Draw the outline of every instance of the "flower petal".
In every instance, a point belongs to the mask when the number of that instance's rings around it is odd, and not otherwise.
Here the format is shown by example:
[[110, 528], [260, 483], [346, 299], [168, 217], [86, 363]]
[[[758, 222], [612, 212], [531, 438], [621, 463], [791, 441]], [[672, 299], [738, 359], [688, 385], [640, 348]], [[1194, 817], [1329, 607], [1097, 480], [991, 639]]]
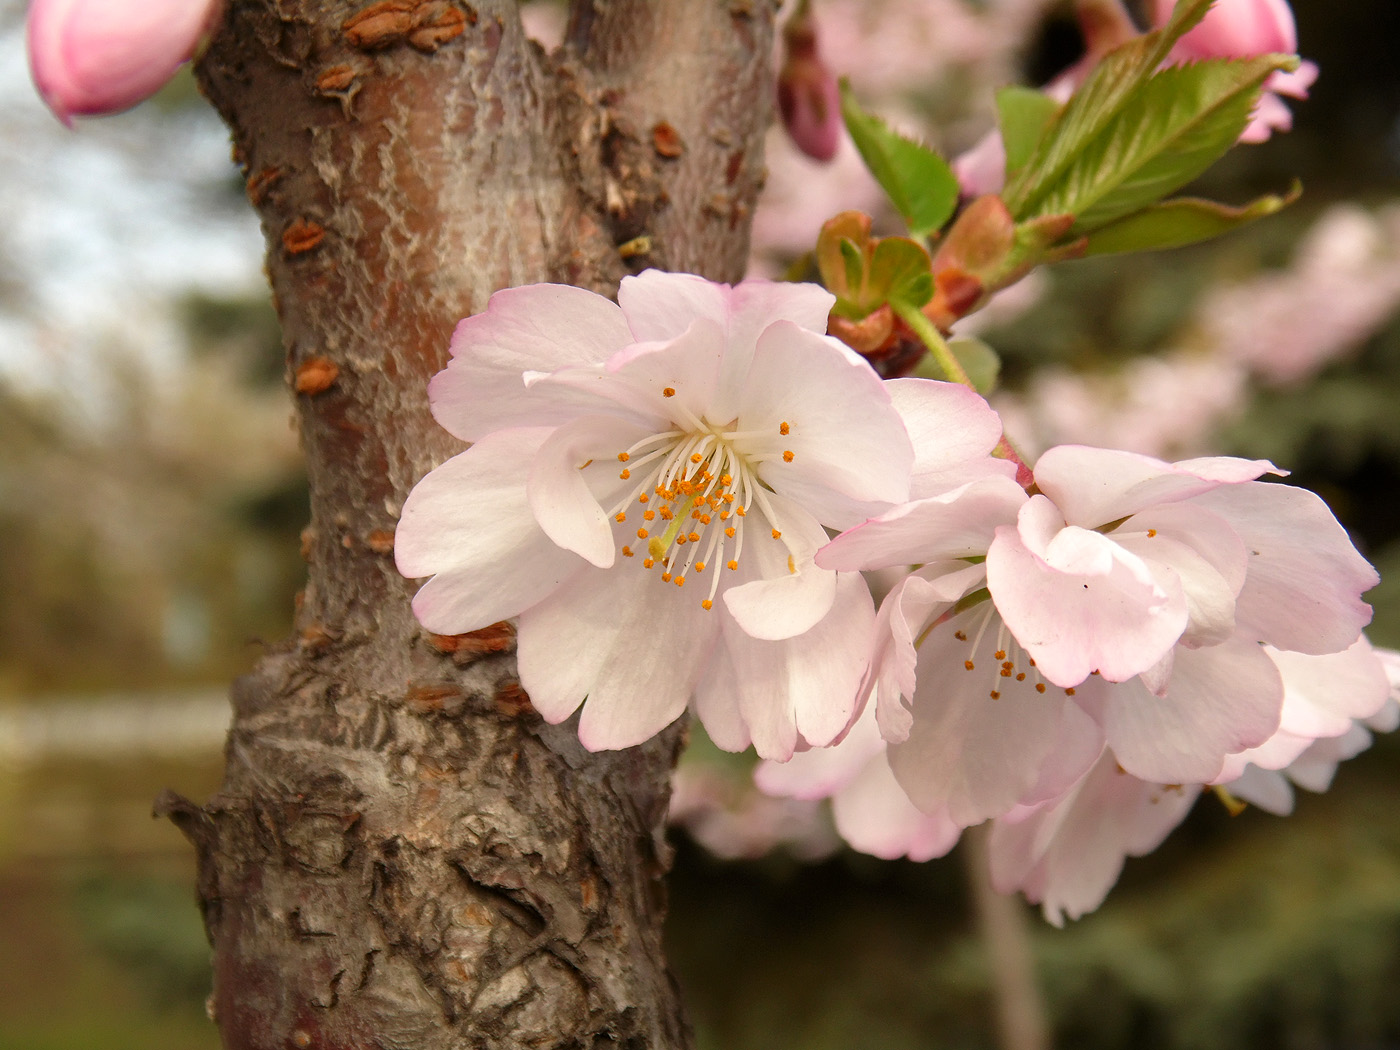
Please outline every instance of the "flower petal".
[[744, 383], [737, 419], [742, 430], [768, 436], [757, 451], [769, 454], [758, 475], [777, 492], [793, 495], [788, 489], [802, 485], [802, 502], [822, 519], [822, 507], [813, 501], [825, 490], [857, 500], [899, 502], [908, 498], [913, 451], [907, 431], [880, 379], [866, 361], [834, 339], [819, 335], [790, 322], [778, 321], [765, 328], [759, 337], [752, 364]]
[[817, 563], [823, 567], [853, 571], [985, 555], [998, 527], [1014, 522], [1018, 510], [1028, 497], [1012, 479], [995, 476], [976, 481], [946, 493], [900, 505], [836, 537], [816, 554]]
[[723, 367], [712, 408], [715, 422], [723, 423], [739, 413], [739, 401], [760, 333], [775, 321], [786, 320], [817, 334], [825, 333], [828, 313], [835, 300], [830, 293], [816, 285], [781, 282], [746, 281], [732, 288], [689, 275], [650, 270], [622, 280], [618, 298], [636, 340], [669, 340], [679, 335], [697, 318], [708, 318], [720, 326], [724, 334]]
[[[557, 545], [580, 556], [601, 569], [612, 565], [617, 553], [612, 526], [592, 487], [606, 479], [605, 492], [616, 491], [622, 484], [616, 477], [617, 455], [646, 434], [631, 422], [608, 417], [586, 416], [557, 428], [540, 447], [530, 467], [527, 488], [530, 509], [543, 532]], [[598, 470], [590, 469], [596, 461]]]
[[853, 781], [833, 797], [833, 818], [838, 832], [853, 849], [884, 859], [907, 857], [914, 861], [924, 861], [945, 855], [958, 841], [962, 828], [944, 812], [927, 815], [914, 806], [895, 777], [885, 754], [880, 754], [869, 761]]
[[801, 743], [823, 748], [847, 728], [854, 713], [858, 690], [870, 656], [875, 612], [868, 588], [859, 574], [837, 574], [835, 599], [828, 614], [806, 633], [776, 641], [760, 641], [747, 634], [729, 617], [725, 618], [724, 641], [736, 674], [741, 711], [759, 756], [782, 761], [789, 759]]
[[675, 720], [685, 708], [710, 657], [719, 633], [718, 619], [702, 609], [698, 601], [628, 560], [612, 569], [586, 568], [544, 601], [522, 613], [519, 624], [518, 655], [520, 679], [534, 706], [549, 723], [562, 722], [583, 702], [579, 733], [582, 744], [591, 751], [626, 747], [643, 742]]
[[1137, 680], [1115, 687], [1100, 717], [1108, 740], [1124, 769], [1140, 778], [1158, 783], [1209, 783], [1216, 779], [1226, 755], [1263, 744], [1278, 728], [1283, 700], [1283, 683], [1276, 665], [1256, 643], [1237, 637], [1226, 643], [1202, 649], [1178, 648], [1166, 697], [1156, 698]]
[[[986, 401], [974, 391], [959, 384], [914, 378], [889, 380], [884, 385], [908, 431], [915, 453], [912, 472], [917, 495], [923, 497], [945, 492], [963, 482], [958, 480], [969, 467], [1014, 473], [1016, 468], [1008, 462], [991, 460], [990, 454], [1002, 435], [1003, 428], [1000, 418]], [[982, 460], [990, 461], [985, 468], [979, 464]]]
[[889, 747], [890, 765], [913, 803], [925, 813], [936, 814], [946, 807], [949, 817], [964, 827], [1009, 812], [1035, 784], [1057, 738], [1067, 698], [1062, 690], [1036, 691], [1032, 681], [1000, 676], [994, 652], [998, 641], [997, 623], [985, 620], [991, 614], [984, 603], [959, 615], [930, 632], [919, 651], [918, 684], [912, 704], [913, 718], [907, 740]]
[[571, 286], [541, 284], [498, 291], [491, 298], [485, 311], [460, 321], [451, 340], [452, 360], [429, 384], [429, 395], [435, 419], [461, 440], [474, 441], [502, 427], [556, 424], [597, 407], [592, 398], [555, 390], [527, 391], [523, 377], [526, 372], [548, 372], [571, 366], [601, 364], [608, 356], [634, 341], [620, 309], [606, 297]]
[[1236, 604], [1236, 618], [1241, 630], [1280, 649], [1317, 654], [1340, 651], [1350, 646], [1371, 618], [1371, 609], [1359, 596], [1379, 581], [1376, 572], [1352, 546], [1347, 534], [1321, 499], [1307, 490], [1280, 484], [1249, 484], [1220, 489], [1197, 498], [1195, 502], [1223, 516], [1240, 536], [1249, 552], [1248, 574]]
[[1177, 581], [1156, 579], [1144, 561], [1100, 533], [1075, 527], [1055, 528], [1054, 506], [1038, 495], [1022, 507], [1016, 528], [1001, 526], [987, 554], [987, 580], [995, 603], [1013, 634], [1035, 659], [1041, 674], [1059, 686], [1075, 686], [1097, 669], [1108, 681], [1123, 681], [1152, 667], [1172, 648], [1187, 625], [1187, 605]]
[[1099, 906], [1120, 873], [1126, 856], [1150, 852], [1184, 819], [1200, 793], [1191, 787], [1166, 788], [1128, 775], [1119, 768], [1111, 751], [1106, 751], [1097, 764], [1074, 789], [1058, 801], [1018, 821], [1003, 820], [996, 823], [988, 840], [993, 884], [1002, 893], [1021, 888], [1029, 900], [1041, 902], [1047, 921], [1061, 927], [1066, 916], [1074, 920]]
[[1040, 490], [1054, 502], [1068, 523], [1092, 529], [1135, 513], [1153, 505], [1190, 498], [1221, 486], [1253, 480], [1265, 473], [1282, 473], [1267, 461], [1218, 457], [1190, 460], [1172, 464], [1132, 452], [1072, 445], [1052, 447], [1040, 457], [1033, 472]]
[[925, 565], [908, 576], [889, 593], [877, 613], [876, 644], [864, 692], [873, 692], [877, 719], [881, 733], [888, 742], [900, 742], [907, 738], [913, 715], [906, 701], [912, 702], [916, 687], [917, 638], [937, 615], [984, 581], [985, 573], [980, 565], [969, 565], [959, 562], [942, 562]]
[[729, 588], [722, 596], [729, 613], [746, 633], [755, 639], [778, 640], [793, 637], [809, 630], [829, 612], [837, 592], [836, 573], [818, 567], [812, 559], [816, 549], [826, 541], [826, 531], [803, 509], [771, 493], [766, 497], [774, 512], [773, 531], [781, 534], [780, 538], [764, 534], [761, 518], [755, 512], [749, 515], [740, 567], [749, 581]]
[[530, 513], [522, 480], [536, 451], [551, 432], [544, 428], [499, 431], [436, 468], [420, 481], [406, 499], [395, 535], [395, 559], [400, 572], [411, 578], [435, 574], [414, 599], [414, 612], [427, 629], [442, 634], [461, 634], [518, 614], [559, 587], [583, 566], [581, 559], [551, 542]]

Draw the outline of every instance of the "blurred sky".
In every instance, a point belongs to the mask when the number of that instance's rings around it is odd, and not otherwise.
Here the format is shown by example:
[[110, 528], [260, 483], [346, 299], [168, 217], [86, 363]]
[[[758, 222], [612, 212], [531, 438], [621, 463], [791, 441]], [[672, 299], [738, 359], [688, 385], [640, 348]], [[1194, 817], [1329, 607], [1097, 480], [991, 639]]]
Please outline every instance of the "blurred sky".
[[116, 347], [132, 352], [157, 374], [169, 369], [188, 340], [171, 308], [184, 292], [197, 291], [223, 298], [263, 293], [261, 236], [256, 219], [237, 190], [226, 130], [209, 106], [147, 106], [113, 118], [78, 120], [74, 130], [63, 127], [41, 103], [29, 75], [24, 47], [23, 0], [0, 0], [0, 374], [22, 389], [59, 388], [74, 392], [79, 410], [100, 411], [101, 387], [82, 378], [102, 374], [97, 361]]

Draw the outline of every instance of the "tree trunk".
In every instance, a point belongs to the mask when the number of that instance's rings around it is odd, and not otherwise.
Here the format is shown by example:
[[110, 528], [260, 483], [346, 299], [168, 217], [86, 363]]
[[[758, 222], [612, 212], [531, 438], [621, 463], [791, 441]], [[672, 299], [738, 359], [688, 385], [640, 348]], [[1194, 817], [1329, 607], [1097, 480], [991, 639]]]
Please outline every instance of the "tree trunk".
[[552, 58], [524, 37], [515, 4], [498, 0], [384, 0], [364, 6], [318, 0], [231, 0], [197, 69], [201, 84], [230, 126], [250, 198], [260, 213], [308, 465], [313, 515], [302, 544], [310, 567], [293, 638], [232, 687], [234, 713], [222, 790], [201, 809], [169, 793], [158, 802], [197, 846], [204, 917], [214, 949], [213, 1013], [228, 1049], [533, 1047], [684, 1048], [690, 1039], [660, 945], [669, 852], [662, 826], [682, 727], [627, 751], [591, 755], [578, 744], [574, 724], [544, 725], [514, 679], [513, 632], [507, 624], [455, 638], [429, 636], [417, 626], [391, 556], [396, 517], [408, 489], [429, 469], [460, 449], [429, 417], [425, 384], [445, 364], [451, 328], [500, 288], [540, 281], [570, 282], [610, 294], [627, 270], [655, 266], [736, 281], [745, 266], [748, 220], [762, 177], [762, 135], [769, 118], [772, 0], [597, 0], [573, 4], [566, 46]]

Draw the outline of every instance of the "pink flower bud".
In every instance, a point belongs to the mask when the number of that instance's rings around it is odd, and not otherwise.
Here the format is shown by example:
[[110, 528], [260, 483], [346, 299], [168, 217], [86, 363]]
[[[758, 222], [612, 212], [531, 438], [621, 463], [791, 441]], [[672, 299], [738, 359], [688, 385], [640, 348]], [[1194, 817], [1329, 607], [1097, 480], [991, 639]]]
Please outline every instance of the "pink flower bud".
[[[1180, 39], [1174, 50], [1179, 56], [1196, 58], [1241, 57], [1271, 53], [1293, 54], [1297, 49], [1297, 35], [1294, 17], [1287, 0], [1218, 0], [1197, 26]], [[1173, 0], [1155, 0], [1155, 23], [1162, 26], [1170, 17], [1174, 5]]]
[[66, 125], [73, 115], [113, 113], [124, 110], [154, 93], [171, 78], [180, 65], [191, 58], [219, 8], [221, 0], [33, 0], [28, 13], [28, 50], [33, 79], [45, 102]]
[[830, 161], [836, 154], [840, 141], [842, 126], [838, 85], [835, 78], [818, 53], [815, 25], [804, 5], [790, 20], [783, 31], [784, 61], [779, 76], [777, 90], [779, 107], [784, 126], [795, 144], [806, 154], [819, 161]]

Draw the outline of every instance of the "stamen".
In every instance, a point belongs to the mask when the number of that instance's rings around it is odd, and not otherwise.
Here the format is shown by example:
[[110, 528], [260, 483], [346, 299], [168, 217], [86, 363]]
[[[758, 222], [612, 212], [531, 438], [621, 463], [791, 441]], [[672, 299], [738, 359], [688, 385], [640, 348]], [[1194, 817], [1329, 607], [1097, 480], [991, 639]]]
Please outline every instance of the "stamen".
[[624, 545], [621, 549], [622, 553], [625, 557], [633, 557], [634, 553], [629, 546]]
[[662, 392], [664, 397], [669, 398], [674, 397], [676, 392], [674, 388], [670, 387], [665, 387]]
[[790, 450], [785, 450], [782, 455], [783, 460], [788, 463], [794, 462], [794, 453]]
[[787, 436], [790, 432], [790, 427], [789, 423], [784, 421], [780, 424], [779, 431], [781, 436]]
[[703, 609], [707, 611], [711, 610], [713, 606], [713, 600], [708, 598], [703, 600], [702, 600], [701, 604]]

